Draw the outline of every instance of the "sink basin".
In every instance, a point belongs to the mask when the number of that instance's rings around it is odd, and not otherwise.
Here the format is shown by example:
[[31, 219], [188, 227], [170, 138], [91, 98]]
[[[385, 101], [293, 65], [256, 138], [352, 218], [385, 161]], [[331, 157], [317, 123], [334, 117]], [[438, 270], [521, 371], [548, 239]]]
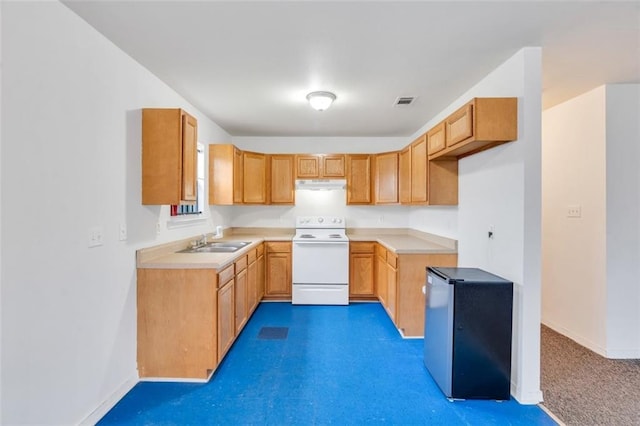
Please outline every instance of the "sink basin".
[[232, 253], [252, 243], [249, 242], [236, 241], [228, 241], [224, 242], [215, 242], [209, 243], [203, 246], [195, 248], [188, 248], [177, 252], [180, 253]]

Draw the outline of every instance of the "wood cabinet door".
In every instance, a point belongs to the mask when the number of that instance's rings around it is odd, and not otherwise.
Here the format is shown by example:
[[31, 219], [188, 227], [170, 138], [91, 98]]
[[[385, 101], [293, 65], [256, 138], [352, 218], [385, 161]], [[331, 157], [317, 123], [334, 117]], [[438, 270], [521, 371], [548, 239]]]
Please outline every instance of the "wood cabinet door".
[[387, 265], [386, 271], [387, 273], [387, 302], [386, 304], [387, 310], [393, 322], [397, 323], [396, 313], [397, 303], [397, 269], [388, 264]]
[[253, 259], [248, 265], [247, 270], [247, 302], [248, 316], [255, 310], [258, 302], [258, 288], [257, 290], [258, 281], [257, 260]]
[[290, 297], [292, 290], [292, 283], [291, 270], [292, 266], [291, 261], [291, 253], [277, 252], [267, 252], [266, 276], [266, 290], [265, 295], [270, 296], [285, 296]]
[[322, 155], [322, 167], [321, 171], [322, 177], [331, 178], [345, 178], [345, 156], [341, 154]]
[[399, 202], [402, 204], [411, 204], [411, 147], [409, 145], [399, 153], [399, 180], [398, 184], [399, 190]]
[[446, 137], [446, 146], [449, 147], [461, 142], [473, 136], [473, 103], [469, 103], [458, 110], [445, 119]]
[[386, 259], [376, 255], [375, 284], [377, 295], [381, 303], [386, 307], [388, 294], [388, 279], [387, 266]]
[[411, 144], [411, 200], [412, 204], [424, 204], [428, 202], [427, 161], [427, 142], [426, 135], [424, 135]]
[[197, 122], [195, 118], [183, 111], [182, 116], [182, 200], [186, 202], [195, 202], [197, 199]]
[[235, 335], [238, 335], [246, 323], [248, 315], [247, 302], [247, 270], [245, 269], [236, 274], [235, 279]]
[[233, 204], [242, 204], [244, 197], [244, 168], [243, 155], [242, 151], [234, 147], [233, 160]]
[[367, 154], [351, 154], [347, 156], [347, 204], [371, 204], [371, 156]]
[[218, 359], [222, 360], [235, 339], [235, 299], [234, 280], [232, 279], [221, 288], [218, 291]]
[[375, 204], [393, 204], [398, 203], [398, 152], [391, 152], [387, 153], [374, 155], [375, 167], [374, 165], [375, 175], [375, 196], [374, 200]]
[[295, 204], [295, 190], [294, 159], [294, 155], [270, 155], [271, 168], [271, 180], [270, 178], [271, 189], [270, 204]]
[[256, 264], [257, 262], [257, 284], [256, 288], [257, 294], [257, 303], [260, 303], [265, 293], [265, 256], [260, 254], [257, 259]]
[[296, 174], [297, 178], [301, 179], [305, 179], [320, 178], [320, 160], [318, 156], [314, 155], [296, 155]]
[[433, 128], [427, 133], [428, 149], [428, 155], [434, 154], [446, 148], [445, 131], [445, 123], [443, 122]]
[[372, 253], [350, 253], [350, 267], [349, 271], [350, 275], [349, 286], [349, 290], [350, 296], [357, 297], [369, 297], [374, 296], [374, 265], [375, 255]]
[[212, 144], [208, 145], [209, 155], [208, 173], [209, 175], [208, 194], [209, 205], [230, 205], [234, 203], [234, 187], [235, 183], [234, 164], [234, 155], [236, 148], [230, 144]]
[[250, 152], [243, 152], [243, 202], [246, 204], [266, 204], [266, 158], [265, 154]]
[[[191, 116], [185, 126], [184, 119], [186, 113], [180, 109], [170, 109], [146, 108], [142, 111], [142, 205], [174, 205], [192, 203], [196, 200], [197, 186], [197, 148], [196, 137], [197, 125], [195, 119]], [[191, 199], [185, 201], [184, 196]], [[187, 152], [183, 155], [185, 148]]]

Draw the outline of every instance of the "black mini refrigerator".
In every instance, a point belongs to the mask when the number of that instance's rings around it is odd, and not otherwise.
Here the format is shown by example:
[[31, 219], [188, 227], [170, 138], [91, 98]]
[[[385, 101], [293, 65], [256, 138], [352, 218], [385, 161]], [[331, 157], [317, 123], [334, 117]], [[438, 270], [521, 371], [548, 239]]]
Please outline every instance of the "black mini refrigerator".
[[512, 282], [477, 268], [459, 268], [427, 267], [424, 351], [424, 364], [446, 397], [453, 399], [483, 399], [510, 400], [513, 288]]

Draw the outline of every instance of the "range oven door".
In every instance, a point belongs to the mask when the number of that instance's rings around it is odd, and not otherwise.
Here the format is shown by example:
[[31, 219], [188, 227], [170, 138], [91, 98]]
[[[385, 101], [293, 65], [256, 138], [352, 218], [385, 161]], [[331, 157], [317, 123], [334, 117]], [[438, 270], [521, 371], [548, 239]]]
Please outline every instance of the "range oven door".
[[292, 299], [292, 304], [319, 305], [348, 305], [349, 301], [349, 246], [348, 242], [324, 242], [318, 241], [312, 242], [302, 241], [298, 242], [293, 241], [293, 267], [292, 276], [293, 280]]
[[298, 241], [294, 241], [292, 255], [292, 280], [294, 285], [299, 284], [306, 284], [347, 285], [349, 278], [349, 246], [348, 242]]

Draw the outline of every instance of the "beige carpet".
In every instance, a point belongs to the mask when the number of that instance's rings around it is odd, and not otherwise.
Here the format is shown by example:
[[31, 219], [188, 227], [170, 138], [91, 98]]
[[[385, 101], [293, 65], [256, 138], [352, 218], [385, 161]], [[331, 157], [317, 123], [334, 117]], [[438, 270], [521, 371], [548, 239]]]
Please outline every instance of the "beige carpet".
[[640, 425], [640, 360], [613, 360], [605, 358], [581, 346], [572, 340], [545, 326], [541, 326], [541, 385], [544, 400], [543, 405], [567, 425], [572, 426]]

